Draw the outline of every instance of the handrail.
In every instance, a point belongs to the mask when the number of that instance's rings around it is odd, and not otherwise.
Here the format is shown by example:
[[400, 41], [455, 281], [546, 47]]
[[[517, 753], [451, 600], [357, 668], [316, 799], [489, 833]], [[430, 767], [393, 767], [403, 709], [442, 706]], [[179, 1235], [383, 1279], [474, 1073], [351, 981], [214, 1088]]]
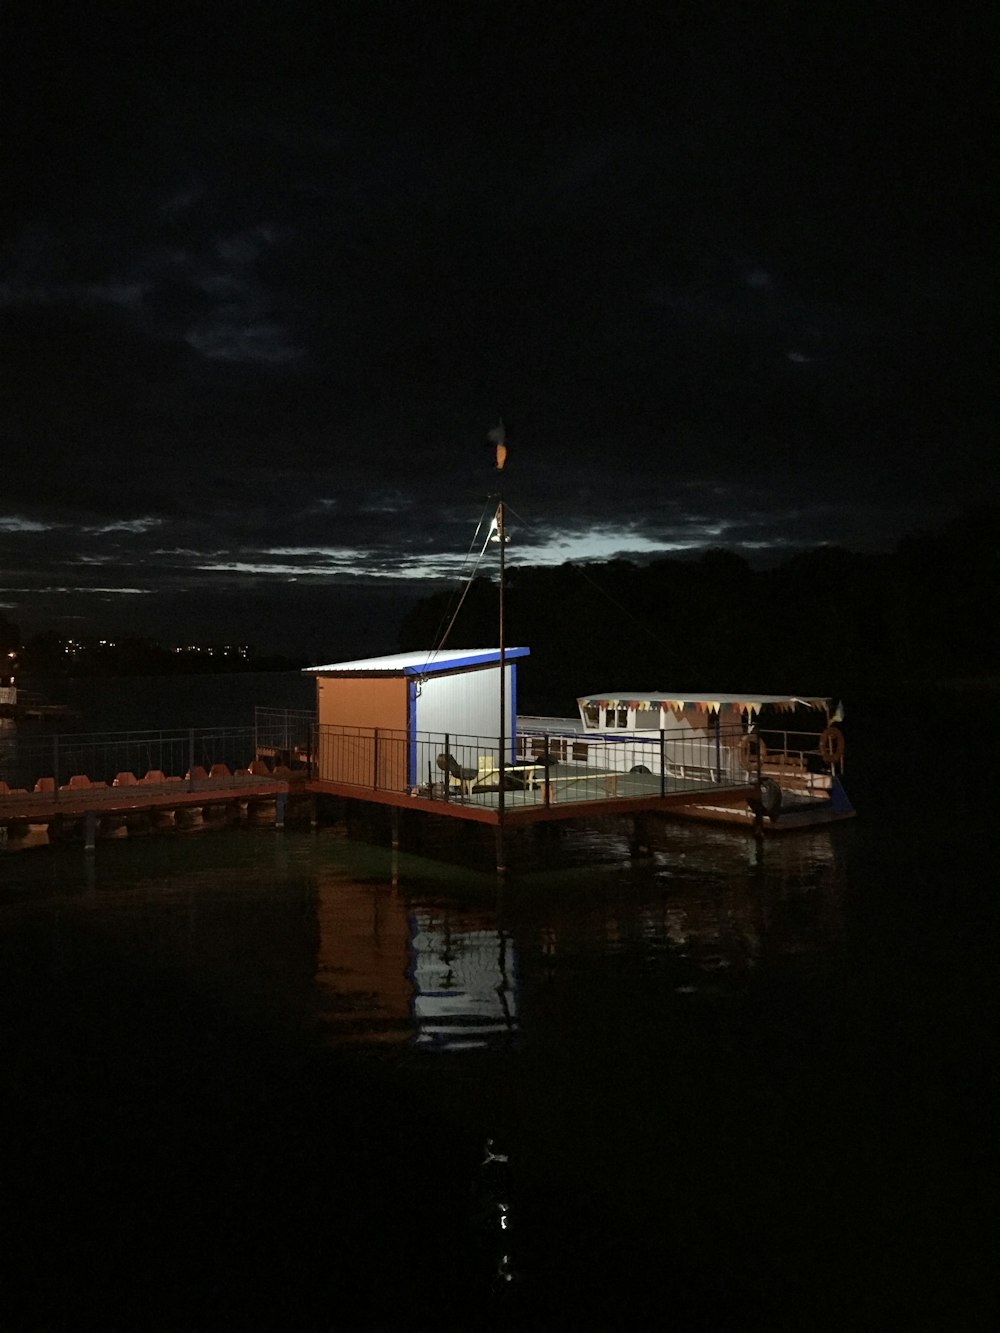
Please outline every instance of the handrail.
[[550, 804], [572, 788], [584, 799], [642, 795], [664, 797], [678, 790], [703, 789], [705, 785], [730, 788], [748, 785], [747, 773], [738, 760], [739, 727], [725, 728], [718, 737], [653, 733], [638, 736], [520, 735], [516, 760], [499, 761], [504, 744], [500, 737], [362, 726], [354, 724], [319, 724], [312, 727], [310, 746], [310, 772], [314, 779], [334, 786], [366, 788], [443, 801], [499, 800], [501, 794], [515, 792], [518, 802]]

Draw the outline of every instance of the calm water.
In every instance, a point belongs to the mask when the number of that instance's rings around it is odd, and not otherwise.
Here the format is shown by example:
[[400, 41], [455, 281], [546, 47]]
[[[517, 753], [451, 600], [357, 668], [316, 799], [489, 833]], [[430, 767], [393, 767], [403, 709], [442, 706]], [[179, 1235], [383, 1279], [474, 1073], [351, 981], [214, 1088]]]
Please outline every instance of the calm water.
[[166, 729], [186, 727], [235, 727], [252, 725], [254, 705], [282, 708], [309, 709], [315, 705], [315, 684], [312, 678], [303, 676], [301, 672], [190, 676], [24, 681], [27, 690], [40, 693], [51, 702], [67, 705], [78, 714], [71, 725], [82, 731]]
[[[103, 842], [89, 865], [80, 848], [56, 847], [0, 857], [2, 1326], [324, 1329], [991, 1328], [993, 1199], [989, 1184], [995, 1057], [987, 1036], [996, 994], [991, 819], [968, 807], [967, 775], [936, 772], [929, 794], [919, 763], [899, 763], [899, 781], [882, 782], [891, 733], [859, 739], [850, 790], [864, 818], [829, 831], [768, 840], [761, 856], [745, 834], [664, 823], [649, 854], [633, 859], [624, 822], [529, 834], [515, 849], [519, 873], [499, 892], [482, 845], [469, 830], [407, 828], [396, 861], [375, 830], [228, 830]], [[483, 1165], [487, 1139], [508, 1162]]]

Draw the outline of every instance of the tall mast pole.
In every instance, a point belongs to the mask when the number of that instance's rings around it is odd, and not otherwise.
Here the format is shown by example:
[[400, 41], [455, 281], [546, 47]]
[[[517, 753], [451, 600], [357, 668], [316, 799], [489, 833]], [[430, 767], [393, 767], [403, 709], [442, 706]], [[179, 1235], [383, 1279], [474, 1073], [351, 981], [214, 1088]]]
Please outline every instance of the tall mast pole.
[[506, 709], [505, 616], [505, 551], [504, 508], [501, 490], [496, 516], [499, 545], [499, 658], [500, 680], [499, 693], [500, 715], [499, 740], [500, 754], [499, 770], [500, 774], [498, 797], [497, 857], [498, 872], [505, 870], [504, 855], [505, 777], [506, 746], [507, 740]]
[[498, 873], [502, 874], [506, 870], [504, 839], [507, 728], [505, 622], [505, 525], [502, 480], [502, 473], [507, 455], [505, 427], [501, 418], [497, 427], [489, 432], [489, 438], [496, 447], [496, 469], [501, 475], [498, 479], [498, 503], [495, 518], [499, 548], [499, 669], [500, 673], [499, 694], [500, 717], [499, 722], [499, 746], [498, 819], [496, 833], [496, 860]]

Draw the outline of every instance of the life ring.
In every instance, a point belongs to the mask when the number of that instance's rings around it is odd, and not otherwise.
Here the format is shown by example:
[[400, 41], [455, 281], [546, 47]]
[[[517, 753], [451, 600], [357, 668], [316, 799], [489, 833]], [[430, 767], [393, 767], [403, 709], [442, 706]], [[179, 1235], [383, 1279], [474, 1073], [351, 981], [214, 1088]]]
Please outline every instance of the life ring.
[[845, 739], [843, 733], [837, 726], [829, 725], [820, 735], [818, 741], [818, 747], [820, 755], [825, 762], [832, 766], [840, 765], [843, 761], [845, 749]]
[[747, 797], [747, 805], [755, 815], [761, 818], [767, 816], [772, 824], [777, 822], [781, 812], [783, 796], [782, 790], [777, 782], [770, 778], [763, 777], [756, 791]]
[[747, 733], [741, 737], [738, 750], [740, 760], [744, 768], [749, 772], [756, 767], [758, 754], [761, 764], [767, 757], [767, 746], [761, 737], [753, 733]]

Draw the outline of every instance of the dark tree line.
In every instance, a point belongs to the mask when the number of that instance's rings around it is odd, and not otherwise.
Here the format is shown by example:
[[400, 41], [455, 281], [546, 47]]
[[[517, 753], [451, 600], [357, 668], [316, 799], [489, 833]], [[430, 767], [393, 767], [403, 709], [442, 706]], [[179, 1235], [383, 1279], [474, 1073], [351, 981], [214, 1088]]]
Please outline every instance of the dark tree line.
[[[547, 568], [509, 567], [505, 605], [506, 642], [531, 648], [531, 657], [520, 673], [520, 704], [528, 711], [566, 712], [578, 694], [605, 689], [789, 693], [843, 695], [913, 684], [996, 677], [1000, 671], [996, 590], [1000, 584], [1000, 525], [996, 508], [968, 514], [939, 531], [908, 536], [891, 554], [862, 554], [832, 547], [797, 554], [773, 568], [758, 570], [732, 552], [708, 550], [695, 560], [665, 559], [641, 565], [625, 561]], [[498, 587], [492, 579], [479, 578], [471, 586], [448, 639], [451, 646], [494, 645], [498, 634]], [[434, 647], [459, 595], [454, 591], [433, 595], [416, 604], [400, 626], [401, 649]]]
[[[774, 568], [756, 569], [732, 551], [710, 550], [695, 559], [664, 559], [641, 565], [625, 561], [537, 568], [508, 565], [505, 640], [532, 649], [519, 675], [520, 704], [525, 711], [567, 713], [578, 694], [607, 689], [788, 693], [854, 696], [882, 689], [966, 679], [1000, 682], [997, 593], [1000, 582], [1000, 511], [993, 507], [967, 514], [937, 531], [909, 535], [889, 554], [862, 554], [834, 547], [795, 554]], [[18, 676], [163, 674], [219, 671], [292, 669], [305, 663], [285, 657], [178, 654], [149, 639], [125, 638], [110, 646], [91, 641], [71, 656], [56, 633], [40, 633], [23, 642], [17, 625], [0, 614], [0, 653], [16, 652]], [[498, 587], [484, 576], [470, 586], [449, 637], [449, 646], [489, 646], [498, 639]], [[417, 602], [400, 622], [399, 648], [417, 650], [436, 646], [462, 591], [454, 587]]]
[[[22, 640], [18, 625], [0, 615], [0, 654], [16, 653], [17, 677], [50, 679], [56, 677], [208, 674], [253, 671], [288, 670], [302, 665], [301, 661], [282, 656], [257, 654], [251, 650], [245, 656], [233, 650], [191, 651], [178, 652], [151, 639], [135, 636], [122, 637], [110, 643], [92, 639], [68, 640], [53, 631], [43, 631]], [[69, 641], [74, 646], [67, 651]]]

